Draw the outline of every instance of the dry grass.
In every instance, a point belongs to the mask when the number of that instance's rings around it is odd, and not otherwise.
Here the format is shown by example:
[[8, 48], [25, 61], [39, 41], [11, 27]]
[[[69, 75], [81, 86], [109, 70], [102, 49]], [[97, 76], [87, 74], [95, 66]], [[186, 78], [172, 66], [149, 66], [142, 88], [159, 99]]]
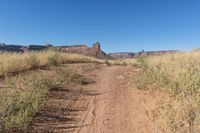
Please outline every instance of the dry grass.
[[137, 64], [137, 60], [135, 59], [131, 59], [111, 60], [102, 60], [87, 56], [76, 54], [68, 53], [64, 53], [53, 50], [46, 50], [48, 51], [36, 52], [14, 53], [0, 53], [0, 76], [3, 76], [12, 73], [16, 73], [32, 69], [36, 69], [45, 66], [58, 66], [67, 63], [104, 63], [108, 65], [122, 65], [124, 66], [129, 65], [133, 65]]
[[103, 63], [103, 61], [95, 58], [81, 55], [76, 54], [64, 53], [59, 52], [55, 51], [44, 51], [40, 52], [36, 52], [18, 53], [0, 53], [0, 76], [5, 75], [9, 73], [13, 73], [27, 70], [32, 69], [39, 68], [42, 66], [56, 65], [60, 65], [66, 63], [90, 63], [88, 62], [97, 63]]
[[120, 65], [124, 66], [129, 65], [136, 65], [137, 63], [137, 59], [131, 58], [133, 59], [125, 59], [111, 60], [107, 60], [104, 62], [108, 65]]
[[180, 53], [155, 57], [151, 57], [147, 59], [144, 59], [140, 61], [141, 70], [137, 77], [135, 78], [135, 82], [139, 89], [149, 89], [153, 91], [160, 91], [166, 93], [169, 97], [169, 101], [158, 105], [157, 110], [153, 112], [158, 114], [152, 116], [156, 116], [158, 118], [154, 118], [155, 122], [158, 126], [160, 132], [188, 132], [190, 133], [199, 132], [200, 126], [200, 72], [200, 52], [192, 52], [190, 53]]
[[88, 82], [88, 80], [81, 76], [67, 70], [68, 69], [58, 68], [54, 68], [53, 70], [46, 72], [36, 72], [20, 74], [16, 76], [6, 76], [5, 79], [4, 83], [6, 87], [5, 91], [1, 91], [0, 98], [0, 132], [2, 128], [4, 132], [11, 132], [13, 128], [14, 129], [22, 129], [26, 128], [34, 115], [41, 110], [42, 107], [48, 90], [55, 88], [62, 87], [73, 83], [78, 84], [84, 84]]
[[[69, 83], [84, 84], [88, 84], [88, 79], [86, 79], [80, 75], [66, 69], [63, 64], [70, 63], [105, 63], [108, 65], [133, 65], [136, 61], [135, 59], [117, 60], [101, 60], [91, 57], [75, 54], [63, 53], [56, 51], [49, 51], [36, 52], [18, 53], [0, 53], [0, 76], [4, 76], [4, 83], [6, 89], [2, 90], [0, 94], [0, 133], [2, 128], [4, 132], [9, 132], [13, 129], [22, 129], [26, 128], [34, 115], [41, 110], [47, 93], [50, 89], [64, 86]], [[50, 71], [30, 71], [28, 70], [38, 69], [44, 66], [53, 66]], [[13, 73], [18, 73], [17, 75], [13, 76]], [[89, 71], [90, 69], [86, 68], [88, 69], [83, 71]], [[95, 65], [92, 69], [96, 69]]]

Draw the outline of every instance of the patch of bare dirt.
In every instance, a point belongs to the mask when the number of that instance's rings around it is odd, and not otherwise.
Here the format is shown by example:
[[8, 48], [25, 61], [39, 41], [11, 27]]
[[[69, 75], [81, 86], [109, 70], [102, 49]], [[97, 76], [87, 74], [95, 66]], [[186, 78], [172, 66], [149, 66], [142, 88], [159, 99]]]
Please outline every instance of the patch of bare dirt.
[[111, 66], [109, 67], [104, 67], [102, 71], [98, 75], [96, 84], [88, 86], [88, 89], [92, 89], [97, 90], [102, 95], [91, 97], [90, 102], [88, 108], [88, 112], [84, 122], [84, 127], [80, 128], [79, 133], [144, 133], [149, 132], [147, 133], [155, 132], [151, 126], [145, 113], [144, 97], [150, 94], [143, 92], [145, 91], [135, 89], [132, 82], [133, 82], [134, 69], [133, 67], [115, 66]]

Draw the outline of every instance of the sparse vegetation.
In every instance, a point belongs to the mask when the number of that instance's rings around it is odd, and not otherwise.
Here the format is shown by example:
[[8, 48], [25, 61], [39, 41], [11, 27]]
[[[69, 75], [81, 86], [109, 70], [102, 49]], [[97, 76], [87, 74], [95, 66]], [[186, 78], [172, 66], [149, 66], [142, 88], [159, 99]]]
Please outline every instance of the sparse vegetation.
[[[138, 74], [139, 75], [135, 78], [135, 82], [138, 88], [143, 89], [149, 89], [153, 91], [160, 91], [168, 94], [169, 100], [167, 100], [158, 106], [157, 110], [152, 112], [157, 115], [150, 115], [155, 117], [153, 119], [159, 129], [160, 132], [185, 132], [192, 133], [200, 131], [200, 89], [200, 63], [199, 59], [200, 57], [200, 53], [178, 53], [176, 54], [159, 56], [157, 57], [151, 57], [147, 59], [139, 61], [142, 69]], [[148, 113], [152, 113], [151, 111]]]
[[[49, 89], [60, 87], [64, 85], [73, 83], [85, 85], [91, 81], [78, 74], [67, 69], [63, 69], [62, 64], [69, 63], [104, 63], [109, 66], [114, 63], [110, 60], [101, 60], [91, 57], [76, 54], [62, 53], [55, 50], [49, 50], [47, 51], [38, 52], [12, 53], [1, 53], [0, 66], [0, 76], [4, 76], [4, 83], [6, 89], [2, 90], [0, 96], [0, 131], [2, 128], [5, 132], [9, 132], [13, 129], [25, 129], [28, 125], [34, 115], [41, 110], [42, 107], [47, 94]], [[50, 71], [34, 71], [30, 72], [29, 70], [36, 69], [43, 67], [44, 66], [53, 66]], [[118, 61], [119, 65], [127, 65], [127, 62], [123, 61]], [[18, 73], [14, 77], [13, 73]]]
[[107, 60], [107, 62], [111, 65], [121, 65], [122, 66], [133, 65], [137, 64], [137, 60], [135, 59], [120, 59], [122, 60], [119, 59], [117, 60]]
[[[9, 133], [13, 128], [18, 129], [25, 129], [28, 125], [34, 115], [42, 109], [47, 94], [50, 89], [63, 87], [68, 84], [79, 84], [83, 85], [92, 82], [74, 71], [65, 68], [67, 63], [103, 63], [108, 66], [113, 65], [127, 66], [128, 65], [136, 65], [141, 68], [136, 77], [134, 78], [136, 86], [140, 89], [146, 89], [154, 91], [164, 92], [167, 96], [168, 99], [162, 102], [160, 100], [157, 107], [155, 110], [150, 110], [146, 109], [146, 113], [155, 124], [159, 131], [160, 132], [187, 132], [192, 133], [200, 131], [200, 67], [199, 69], [200, 61], [199, 62], [200, 52], [186, 53], [179, 53], [167, 55], [134, 59], [110, 60], [101, 60], [76, 54], [62, 53], [56, 50], [51, 50], [51, 51], [20, 53], [1, 53], [0, 68], [0, 76], [4, 76], [4, 84], [6, 88], [5, 90], [1, 91], [0, 98], [0, 128]], [[96, 70], [96, 66], [89, 68], [86, 65], [85, 68], [81, 68], [80, 73], [88, 72], [94, 69]], [[47, 68], [50, 70], [29, 71], [29, 70], [41, 68], [43, 66], [54, 66]], [[14, 77], [13, 73], [18, 73]]]
[[108, 66], [112, 65], [111, 64], [108, 60], [105, 60], [105, 64]]
[[52, 55], [47, 58], [47, 62], [49, 63], [46, 63], [50, 66], [56, 66], [60, 65], [64, 63], [61, 55], [60, 56], [58, 52], [54, 52]]
[[82, 76], [76, 74], [69, 71], [65, 69], [59, 68], [55, 68], [49, 72], [36, 72], [20, 74], [15, 76], [6, 76], [5, 79], [4, 83], [7, 88], [3, 91], [1, 91], [0, 98], [0, 124], [1, 122], [0, 128], [1, 130], [1, 125], [4, 131], [8, 132], [14, 128], [21, 129], [22, 129], [26, 128], [31, 119], [35, 114], [41, 110], [45, 97], [49, 89], [60, 87], [70, 83], [85, 84], [89, 82], [89, 81]]
[[34, 53], [30, 53], [30, 55], [26, 57], [26, 61], [25, 61], [27, 64], [28, 69], [29, 68], [33, 68], [33, 69], [38, 67], [39, 65], [40, 67], [39, 63], [40, 63], [38, 58], [36, 54]]
[[124, 61], [122, 65], [124, 66], [127, 66], [127, 63], [125, 62]]
[[139, 57], [137, 60], [137, 66], [141, 67], [142, 69], [146, 69], [147, 65], [147, 61], [146, 63], [147, 57]]

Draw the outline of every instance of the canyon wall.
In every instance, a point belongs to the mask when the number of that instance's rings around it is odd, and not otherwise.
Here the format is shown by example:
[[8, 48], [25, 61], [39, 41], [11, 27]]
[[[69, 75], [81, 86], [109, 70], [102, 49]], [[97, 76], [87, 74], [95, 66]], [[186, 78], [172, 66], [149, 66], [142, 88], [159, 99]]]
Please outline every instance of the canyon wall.
[[62, 52], [71, 53], [75, 53], [84, 55], [91, 56], [98, 58], [102, 58], [102, 59], [106, 58], [106, 59], [110, 58], [106, 53], [101, 50], [100, 44], [101, 43], [97, 42], [96, 43], [95, 42], [91, 48], [86, 46], [87, 45], [79, 45], [65, 46], [61, 46], [45, 45], [31, 45], [27, 46], [13, 45], [7, 45], [4, 43], [0, 43], [0, 52], [20, 52], [35, 51], [39, 51], [47, 49], [51, 47], [55, 48]]
[[[35, 51], [39, 51], [47, 49], [51, 47], [55, 48], [62, 52], [71, 53], [75, 53], [84, 55], [91, 56], [98, 58], [105, 59], [118, 59], [129, 58], [133, 58], [149, 56], [157, 56], [165, 54], [169, 54], [179, 52], [176, 50], [158, 51], [145, 51], [143, 50], [139, 52], [125, 52], [111, 53], [107, 54], [101, 50], [100, 44], [99, 42], [95, 42], [92, 47], [86, 47], [88, 46], [84, 44], [82, 45], [62, 46], [54, 46], [49, 44], [47, 45], [31, 45], [27, 46], [13, 45], [7, 45], [4, 43], [0, 43], [0, 52], [20, 52]], [[198, 50], [193, 50], [196, 51]]]
[[109, 57], [106, 53], [102, 51], [100, 47], [100, 43], [99, 42], [95, 42], [97, 43], [94, 43], [92, 47], [90, 48], [85, 45], [81, 45], [67, 46], [61, 46], [59, 47], [60, 51], [70, 53], [76, 53], [85, 55], [90, 56], [96, 57], [99, 58], [107, 58]]
[[173, 50], [159, 51], [146, 51], [142, 50], [142, 51], [134, 53], [135, 52], [124, 52], [110, 53], [108, 55], [113, 58], [117, 59], [122, 58], [120, 59], [127, 58], [135, 58], [139, 57], [152, 56], [157, 56], [165, 54], [170, 54], [178, 52], [177, 50]]

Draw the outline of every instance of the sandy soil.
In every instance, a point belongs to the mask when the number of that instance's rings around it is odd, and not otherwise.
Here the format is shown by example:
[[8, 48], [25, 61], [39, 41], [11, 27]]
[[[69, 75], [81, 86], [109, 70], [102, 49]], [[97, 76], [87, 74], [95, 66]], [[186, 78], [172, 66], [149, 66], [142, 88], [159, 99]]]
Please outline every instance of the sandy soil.
[[43, 110], [33, 119], [30, 127], [27, 132], [36, 133], [50, 133], [48, 132], [66, 133], [70, 132], [71, 133], [153, 133], [155, 132], [151, 126], [145, 113], [144, 97], [148, 97], [149, 94], [141, 90], [137, 90], [134, 86], [133, 81], [133, 77], [136, 69], [130, 66], [108, 66], [102, 65], [99, 69], [93, 70], [89, 72], [87, 76], [93, 79], [94, 83], [74, 88], [61, 88], [53, 90], [49, 93], [48, 99]]

